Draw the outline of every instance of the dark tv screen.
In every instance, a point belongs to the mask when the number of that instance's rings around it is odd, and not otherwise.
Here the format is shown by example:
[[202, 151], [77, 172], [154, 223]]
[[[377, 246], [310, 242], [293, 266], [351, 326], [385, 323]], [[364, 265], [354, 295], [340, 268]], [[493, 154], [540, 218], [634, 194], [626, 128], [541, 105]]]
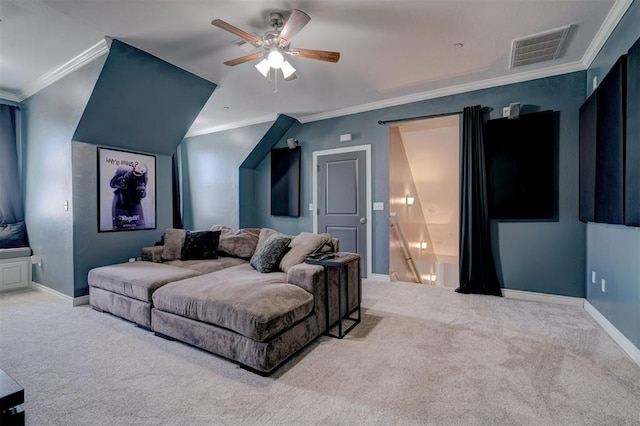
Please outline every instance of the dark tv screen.
[[556, 154], [557, 150], [553, 110], [523, 115], [514, 119], [505, 118], [490, 120], [486, 123], [484, 137], [485, 158], [487, 171], [487, 190], [490, 219], [544, 220], [554, 219], [557, 181], [556, 167]]
[[296, 147], [295, 149], [281, 148], [271, 150], [271, 214], [275, 216], [289, 216], [298, 217], [300, 214], [300, 208], [299, 198], [301, 151], [300, 147]]

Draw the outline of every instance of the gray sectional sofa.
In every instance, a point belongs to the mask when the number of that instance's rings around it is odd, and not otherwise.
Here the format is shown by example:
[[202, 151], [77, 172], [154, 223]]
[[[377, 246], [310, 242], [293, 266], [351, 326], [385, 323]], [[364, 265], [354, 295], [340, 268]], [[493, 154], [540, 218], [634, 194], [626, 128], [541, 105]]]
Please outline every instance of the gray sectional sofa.
[[[337, 250], [337, 241], [327, 234], [302, 233], [292, 238], [269, 229], [249, 229], [235, 230], [217, 226], [208, 232], [217, 235], [217, 252], [204, 259], [185, 258], [184, 254], [191, 238], [189, 231], [167, 230], [162, 245], [143, 249], [143, 261], [98, 267], [89, 271], [90, 303], [96, 310], [109, 312], [149, 329], [163, 337], [181, 341], [238, 362], [244, 367], [262, 374], [269, 374], [292, 355], [324, 332], [326, 328], [325, 270], [320, 266], [303, 263], [306, 256], [316, 250]], [[356, 267], [348, 269], [349, 282], [360, 285]], [[329, 320], [336, 321], [339, 312], [329, 309]], [[335, 287], [336, 276], [329, 276], [329, 289]], [[337, 300], [336, 292], [330, 289], [329, 300]], [[347, 304], [352, 308], [358, 301], [354, 299]], [[199, 247], [206, 247], [205, 243], [195, 243]]]

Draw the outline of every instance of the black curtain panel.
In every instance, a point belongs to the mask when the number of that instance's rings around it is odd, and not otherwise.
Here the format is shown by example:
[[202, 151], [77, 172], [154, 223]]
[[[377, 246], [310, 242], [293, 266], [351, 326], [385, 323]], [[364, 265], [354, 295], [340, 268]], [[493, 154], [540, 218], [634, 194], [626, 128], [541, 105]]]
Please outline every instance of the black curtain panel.
[[16, 131], [16, 107], [4, 104], [0, 104], [0, 224], [8, 223], [13, 224], [24, 220], [22, 197], [19, 182]]
[[172, 156], [172, 206], [173, 218], [172, 222], [174, 228], [182, 229], [181, 197], [180, 191], [179, 178], [179, 167], [177, 159], [177, 155], [175, 152]]
[[497, 277], [493, 256], [491, 250], [486, 182], [486, 172], [484, 155], [482, 110], [480, 106], [464, 107], [463, 114], [463, 133], [461, 147], [460, 186], [460, 216], [459, 287], [454, 291], [467, 294], [471, 293], [502, 296], [501, 290]]

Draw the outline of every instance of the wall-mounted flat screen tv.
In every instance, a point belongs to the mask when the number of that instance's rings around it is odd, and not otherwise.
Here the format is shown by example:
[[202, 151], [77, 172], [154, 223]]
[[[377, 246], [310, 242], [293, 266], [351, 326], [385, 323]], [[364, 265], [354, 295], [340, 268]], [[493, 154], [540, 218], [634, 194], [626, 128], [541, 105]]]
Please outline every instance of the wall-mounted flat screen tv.
[[487, 173], [487, 188], [490, 219], [550, 220], [555, 218], [557, 191], [557, 135], [553, 111], [543, 111], [523, 115], [513, 119], [506, 118], [490, 120], [485, 124], [484, 139], [485, 158]]
[[293, 149], [285, 148], [271, 149], [271, 215], [278, 216], [288, 216], [299, 217], [300, 213], [300, 177], [301, 149], [299, 146]]

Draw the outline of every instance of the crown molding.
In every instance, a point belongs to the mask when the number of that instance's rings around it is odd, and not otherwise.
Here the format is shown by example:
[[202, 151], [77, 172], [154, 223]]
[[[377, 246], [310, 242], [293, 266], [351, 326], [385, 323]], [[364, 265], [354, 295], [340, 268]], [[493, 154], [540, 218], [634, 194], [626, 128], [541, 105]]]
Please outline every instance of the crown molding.
[[536, 70], [527, 71], [502, 77], [494, 78], [437, 89], [360, 105], [310, 115], [295, 117], [302, 123], [316, 121], [385, 108], [431, 99], [468, 92], [522, 82], [585, 70], [586, 69], [581, 61], [576, 61], [571, 63], [554, 66]]
[[585, 68], [589, 67], [608, 39], [634, 0], [616, 0], [616, 1], [604, 21], [582, 58], [582, 62]]
[[0, 90], [0, 99], [5, 99], [3, 100], [19, 103], [20, 101], [18, 97], [15, 93]]
[[[311, 122], [426, 100], [478, 90], [574, 72], [587, 69], [591, 64], [605, 43], [634, 0], [616, 0], [596, 35], [580, 61], [537, 70], [527, 71], [502, 77], [495, 78], [438, 89], [374, 102], [315, 114], [297, 116], [292, 114], [301, 123]], [[28, 84], [17, 93], [0, 91], [0, 98], [15, 102], [21, 102], [36, 93], [88, 63], [108, 52], [109, 48], [109, 41], [105, 38], [70, 60]], [[269, 115], [213, 127], [193, 132], [188, 132], [185, 137], [191, 137], [233, 129], [276, 120], [277, 114]]]
[[65, 63], [43, 75], [23, 88], [17, 96], [19, 103], [57, 81], [73, 72], [88, 63], [108, 52], [109, 48], [105, 38], [91, 47]]

